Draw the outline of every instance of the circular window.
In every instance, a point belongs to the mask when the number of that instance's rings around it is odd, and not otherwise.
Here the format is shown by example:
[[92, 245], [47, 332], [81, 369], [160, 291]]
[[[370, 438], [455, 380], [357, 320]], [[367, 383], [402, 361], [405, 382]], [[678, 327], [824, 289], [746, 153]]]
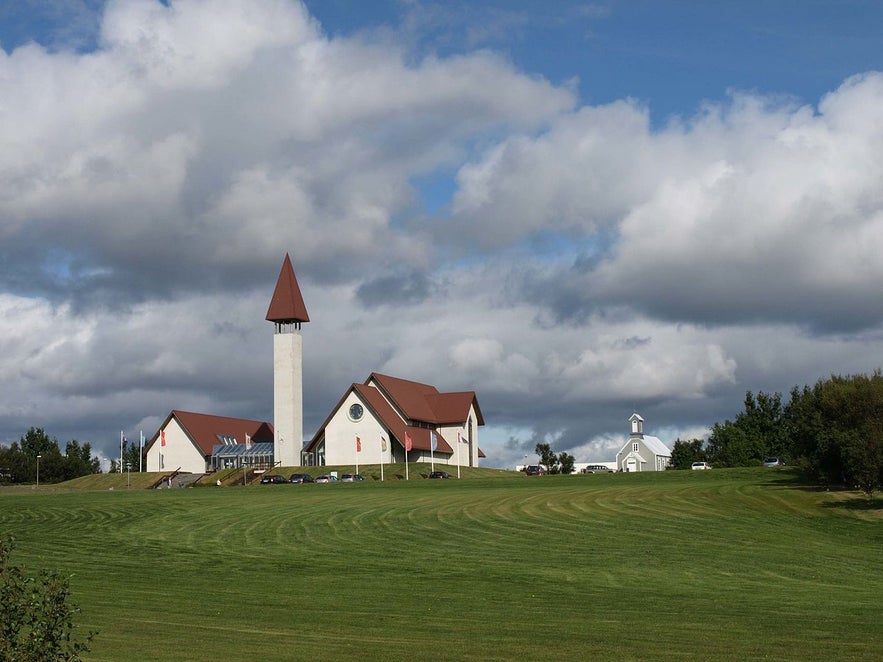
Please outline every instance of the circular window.
[[357, 403], [350, 406], [349, 411], [349, 416], [353, 421], [357, 421], [361, 419], [363, 415], [363, 406]]

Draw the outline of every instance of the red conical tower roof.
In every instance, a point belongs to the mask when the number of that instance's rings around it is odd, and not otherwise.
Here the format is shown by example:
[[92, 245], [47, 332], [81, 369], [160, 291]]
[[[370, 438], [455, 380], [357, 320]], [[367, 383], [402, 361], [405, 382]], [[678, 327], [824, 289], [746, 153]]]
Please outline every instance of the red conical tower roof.
[[266, 320], [276, 322], [309, 322], [309, 318], [292, 265], [289, 255], [286, 253], [285, 257], [267, 313]]

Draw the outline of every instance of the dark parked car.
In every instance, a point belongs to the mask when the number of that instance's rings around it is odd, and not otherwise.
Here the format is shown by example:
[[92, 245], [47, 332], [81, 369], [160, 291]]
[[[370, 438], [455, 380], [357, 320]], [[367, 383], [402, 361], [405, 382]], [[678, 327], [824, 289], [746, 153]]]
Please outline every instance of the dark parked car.
[[309, 483], [313, 483], [314, 481], [313, 477], [308, 474], [296, 473], [289, 476], [289, 482], [292, 483], [302, 484]]
[[449, 473], [445, 471], [433, 471], [429, 476], [430, 479], [449, 479], [450, 477]]
[[534, 475], [545, 475], [546, 471], [544, 467], [540, 465], [528, 465], [525, 470], [525, 474], [529, 476]]
[[342, 474], [340, 481], [343, 482], [356, 482], [363, 481], [364, 477], [359, 474]]
[[276, 474], [274, 475], [264, 475], [261, 479], [260, 484], [283, 484], [288, 483], [284, 476]]

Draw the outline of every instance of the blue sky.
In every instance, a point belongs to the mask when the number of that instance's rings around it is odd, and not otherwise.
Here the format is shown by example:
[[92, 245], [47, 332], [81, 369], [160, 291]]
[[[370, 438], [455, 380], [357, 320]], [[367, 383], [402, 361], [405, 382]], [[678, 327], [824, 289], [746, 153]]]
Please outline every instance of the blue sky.
[[[656, 123], [672, 115], [691, 116], [703, 101], [722, 99], [731, 88], [794, 96], [813, 101], [853, 73], [883, 67], [879, 44], [883, 21], [883, 6], [874, 0], [703, 2], [663, 0], [611, 0], [607, 2], [512, 0], [413, 2], [402, 0], [309, 0], [305, 4], [329, 36], [348, 36], [386, 29], [406, 31], [417, 56], [435, 53], [443, 57], [479, 48], [494, 49], [512, 60], [520, 69], [543, 76], [558, 84], [578, 77], [581, 102], [596, 104], [630, 96], [648, 105]], [[105, 0], [25, 0], [0, 7], [0, 42], [7, 52], [31, 40], [50, 47], [94, 50]]]
[[366, 3], [355, 0], [322, 0], [306, 3], [330, 34], [347, 34], [402, 23], [417, 14], [416, 24], [425, 30], [416, 39], [425, 52], [448, 54], [476, 47], [494, 48], [506, 54], [520, 68], [561, 83], [578, 76], [581, 102], [596, 104], [633, 96], [650, 107], [655, 121], [664, 121], [671, 113], [690, 117], [704, 100], [721, 100], [730, 88], [794, 95], [805, 100], [816, 99], [852, 73], [882, 66], [879, 44], [883, 20], [883, 7], [874, 1], [844, 1], [701, 2], [654, 0], [625, 0], [605, 2], [540, 2], [531, 0], [429, 3], [386, 1]]
[[153, 432], [171, 408], [267, 420], [272, 418], [270, 356], [263, 316], [283, 254], [290, 251], [312, 321], [305, 331], [305, 436], [309, 438], [348, 385], [375, 371], [477, 394], [487, 423], [481, 442], [490, 466], [512, 466], [542, 440], [587, 462], [610, 460], [628, 433], [627, 418], [638, 409], [648, 430], [666, 442], [705, 435], [712, 424], [738, 413], [746, 390], [783, 391], [830, 375], [872, 371], [883, 363], [883, 261], [875, 247], [883, 240], [883, 6], [875, 2], [494, 2], [225, 0], [25, 1], [0, 6], [0, 352], [0, 444], [15, 440], [35, 425], [64, 441], [75, 437], [111, 453], [121, 430]]

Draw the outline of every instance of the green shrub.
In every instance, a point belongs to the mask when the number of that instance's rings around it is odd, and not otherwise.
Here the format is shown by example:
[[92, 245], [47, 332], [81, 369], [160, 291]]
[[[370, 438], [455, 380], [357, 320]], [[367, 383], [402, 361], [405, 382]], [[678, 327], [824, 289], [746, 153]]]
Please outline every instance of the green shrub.
[[30, 577], [19, 567], [10, 563], [11, 552], [14, 548], [14, 538], [0, 540], [0, 660], [14, 660], [18, 662], [55, 662], [60, 661], [77, 662], [81, 660], [80, 653], [88, 652], [95, 633], [89, 632], [84, 641], [77, 641], [74, 636], [73, 616], [79, 612], [79, 608], [68, 601], [70, 591], [68, 579], [57, 573], [42, 569], [36, 578]]

